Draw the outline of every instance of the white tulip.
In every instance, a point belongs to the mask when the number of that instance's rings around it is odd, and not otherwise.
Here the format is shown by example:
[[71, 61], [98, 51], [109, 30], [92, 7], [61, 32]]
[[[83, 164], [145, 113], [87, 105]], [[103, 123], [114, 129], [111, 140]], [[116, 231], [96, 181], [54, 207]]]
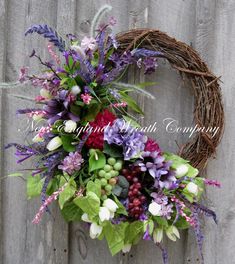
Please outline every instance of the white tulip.
[[153, 233], [153, 237], [154, 243], [160, 243], [162, 241], [163, 237], [163, 229], [161, 228], [156, 228]]
[[99, 217], [101, 221], [102, 222], [106, 220], [109, 220], [111, 215], [110, 214], [110, 210], [109, 212], [108, 208], [104, 207], [100, 207], [99, 213]]
[[196, 196], [197, 196], [199, 189], [197, 185], [195, 183], [191, 182], [187, 184], [186, 189], [187, 191]]
[[93, 239], [97, 238], [102, 232], [103, 228], [103, 227], [96, 224], [97, 223], [92, 223], [90, 227], [90, 237]]
[[81, 215], [81, 219], [85, 222], [92, 223], [92, 221], [91, 221], [86, 213], [83, 213], [82, 217]]
[[77, 86], [73, 86], [71, 89], [71, 93], [74, 95], [76, 95], [80, 93], [81, 91], [80, 87], [76, 85]]
[[44, 140], [44, 138], [39, 136], [37, 133], [32, 140], [34, 143], [43, 142]]
[[62, 141], [60, 137], [58, 136], [54, 137], [47, 145], [47, 149], [50, 151], [52, 151], [58, 148], [62, 145]]
[[40, 90], [40, 95], [45, 98], [48, 99], [52, 98], [51, 97], [51, 94], [50, 93], [47, 89], [43, 88]]
[[148, 211], [154, 216], [161, 216], [161, 205], [153, 201], [150, 205], [149, 203]]
[[109, 199], [107, 199], [103, 202], [103, 206], [109, 209], [109, 211], [115, 213], [113, 212], [117, 212], [116, 211], [118, 207], [118, 206], [113, 200], [108, 198]]
[[130, 244], [125, 244], [122, 249], [123, 254], [124, 253], [128, 253], [131, 249], [132, 245]]
[[72, 120], [69, 120], [65, 122], [65, 125], [64, 130], [66, 133], [70, 133], [74, 132], [77, 127], [77, 126], [76, 122]]
[[185, 176], [189, 169], [187, 165], [185, 164], [184, 164], [180, 165], [180, 166], [176, 168], [176, 175], [177, 177], [181, 177]]

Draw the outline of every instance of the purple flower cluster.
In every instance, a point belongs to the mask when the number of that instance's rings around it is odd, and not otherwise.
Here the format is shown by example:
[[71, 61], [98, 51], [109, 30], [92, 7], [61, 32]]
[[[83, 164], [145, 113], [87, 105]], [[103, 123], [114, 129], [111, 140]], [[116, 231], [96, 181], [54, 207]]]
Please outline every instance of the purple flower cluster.
[[78, 152], [72, 152], [62, 161], [62, 165], [59, 165], [58, 168], [71, 175], [76, 171], [80, 170], [81, 166], [81, 165], [83, 162], [84, 161], [80, 153]]
[[124, 147], [123, 148], [123, 152], [124, 158], [125, 160], [129, 160], [141, 154], [145, 147], [145, 144], [147, 140], [147, 138], [143, 133], [136, 130], [133, 127], [126, 123], [124, 119], [117, 119], [112, 126], [107, 126], [104, 131], [104, 140], [109, 144], [113, 144]]

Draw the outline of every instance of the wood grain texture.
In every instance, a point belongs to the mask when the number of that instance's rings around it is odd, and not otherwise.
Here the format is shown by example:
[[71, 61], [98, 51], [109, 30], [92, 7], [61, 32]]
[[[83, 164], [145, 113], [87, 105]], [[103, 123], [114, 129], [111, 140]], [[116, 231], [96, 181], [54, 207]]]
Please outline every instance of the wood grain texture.
[[[233, 184], [235, 184], [234, 172], [234, 136], [235, 132], [234, 113], [235, 109], [234, 104], [235, 93], [234, 72], [235, 58], [234, 51], [235, 35], [234, 18], [235, 4], [233, 0], [169, 0], [165, 1], [155, 0], [85, 0], [6, 0], [0, 0], [0, 80], [13, 81], [17, 79], [19, 68], [23, 65], [32, 67], [37, 73], [41, 67], [36, 60], [29, 60], [28, 56], [34, 47], [43, 58], [47, 58], [46, 41], [38, 36], [24, 38], [23, 33], [31, 24], [46, 23], [58, 30], [59, 34], [64, 35], [69, 32], [77, 34], [80, 38], [89, 33], [90, 25], [95, 12], [104, 4], [111, 4], [113, 9], [111, 14], [117, 19], [118, 23], [114, 28], [115, 32], [137, 27], [146, 27], [157, 28], [182, 41], [195, 47], [216, 75], [222, 75], [222, 85], [227, 125], [222, 142], [218, 150], [217, 159], [208, 164], [207, 175], [222, 182], [223, 187], [220, 191], [208, 189], [207, 196], [207, 203], [218, 212], [219, 223], [217, 227], [209, 220], [203, 221], [205, 236], [204, 248], [205, 264], [235, 264], [234, 248], [235, 244], [235, 213]], [[143, 242], [133, 248], [130, 254], [111, 257], [105, 242], [89, 239], [87, 226], [83, 224], [67, 224], [61, 217], [57, 207], [52, 207], [52, 216], [45, 215], [41, 224], [37, 226], [32, 225], [31, 221], [40, 205], [40, 199], [28, 201], [25, 195], [25, 183], [19, 179], [7, 179], [0, 182], [2, 188], [0, 202], [0, 243], [0, 263], [7, 264], [94, 264], [98, 263], [111, 264], [158, 264], [162, 263], [160, 250], [150, 242]], [[193, 96], [189, 84], [185, 81], [163, 61], [159, 61], [159, 67], [154, 77], [147, 78], [134, 69], [128, 73], [128, 81], [132, 83], [136, 82], [153, 81], [157, 82], [156, 86], [148, 88], [156, 97], [156, 101], [150, 101], [140, 96], [136, 97], [147, 114], [141, 124], [148, 125], [157, 122], [157, 132], [149, 135], [158, 139], [163, 149], [174, 151], [178, 150], [177, 144], [187, 141], [187, 135], [166, 132], [166, 118], [172, 118], [178, 121], [179, 126], [192, 126]], [[0, 108], [1, 112], [0, 127], [1, 150], [6, 143], [14, 141], [23, 142], [25, 138], [25, 122], [18, 118], [15, 114], [16, 109], [34, 105], [31, 100], [38, 91], [27, 86], [20, 86], [16, 88], [0, 90]], [[200, 263], [193, 232], [182, 232], [182, 240], [175, 243], [168, 242], [164, 243], [169, 252], [170, 264], [195, 264]], [[1, 177], [20, 169], [15, 165], [14, 150], [9, 150], [2, 155], [0, 160], [1, 172]], [[28, 97], [22, 100], [18, 96]]]

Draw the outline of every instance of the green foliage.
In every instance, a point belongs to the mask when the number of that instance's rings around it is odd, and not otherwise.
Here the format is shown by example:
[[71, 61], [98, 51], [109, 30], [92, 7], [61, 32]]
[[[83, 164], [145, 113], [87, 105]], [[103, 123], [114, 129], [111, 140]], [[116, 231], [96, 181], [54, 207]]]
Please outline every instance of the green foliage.
[[128, 216], [128, 214], [125, 207], [123, 205], [114, 194], [113, 196], [114, 200], [118, 207], [117, 211], [116, 212], [117, 214], [124, 215]]
[[131, 97], [129, 96], [124, 92], [120, 91], [121, 97], [122, 97], [122, 101], [126, 102], [131, 109], [138, 113], [142, 115], [144, 115], [143, 111], [140, 108], [137, 104], [135, 100]]
[[125, 240], [125, 244], [137, 244], [140, 239], [142, 236], [144, 232], [144, 222], [142, 221], [134, 221], [136, 222], [129, 223], [129, 224], [126, 229]]
[[104, 144], [104, 148], [103, 152], [108, 155], [112, 157], [118, 158], [116, 157], [122, 157], [123, 155], [123, 151], [122, 147], [119, 147], [113, 144], [109, 145], [106, 141]]
[[101, 195], [101, 184], [100, 180], [96, 179], [93, 183], [93, 181], [89, 181], [86, 186], [87, 193], [88, 192], [92, 192], [96, 194], [100, 199]]
[[99, 214], [100, 202], [100, 200], [98, 196], [93, 192], [87, 192], [87, 195], [84, 197], [78, 197], [73, 200], [73, 201], [77, 206], [81, 208], [83, 212], [87, 213], [89, 217], [91, 220]]
[[187, 229], [191, 226], [190, 225], [186, 220], [186, 219], [181, 216], [180, 216], [178, 220], [175, 224], [175, 226], [179, 229]]
[[168, 222], [165, 218], [158, 216], [154, 216], [153, 218], [156, 223], [160, 226], [164, 228], [167, 228], [168, 226]]
[[39, 196], [41, 193], [43, 185], [45, 178], [41, 179], [40, 175], [31, 176], [30, 174], [27, 179], [27, 195], [29, 199], [30, 199], [36, 196]]
[[59, 205], [62, 210], [63, 208], [65, 203], [71, 199], [74, 195], [76, 191], [76, 184], [74, 180], [72, 179], [70, 179], [63, 192], [60, 193], [59, 198]]
[[73, 140], [74, 141], [73, 137], [70, 136], [72, 135], [61, 135], [61, 138], [63, 145], [64, 150], [68, 152], [72, 152], [76, 150], [74, 149], [76, 149], [74, 145], [72, 145]]
[[128, 223], [121, 222], [123, 223], [114, 225], [109, 222], [104, 226], [104, 234], [108, 244], [108, 246], [112, 255], [112, 256], [119, 252], [123, 248], [124, 244], [125, 236], [125, 231], [128, 225]]
[[66, 202], [64, 205], [62, 210], [61, 211], [62, 214], [64, 218], [67, 222], [72, 221], [80, 221], [81, 219], [81, 217], [83, 213], [83, 211], [77, 206], [72, 202]]
[[89, 172], [90, 172], [100, 169], [104, 167], [106, 163], [106, 158], [104, 154], [99, 150], [96, 150], [95, 152], [90, 155], [89, 160]]

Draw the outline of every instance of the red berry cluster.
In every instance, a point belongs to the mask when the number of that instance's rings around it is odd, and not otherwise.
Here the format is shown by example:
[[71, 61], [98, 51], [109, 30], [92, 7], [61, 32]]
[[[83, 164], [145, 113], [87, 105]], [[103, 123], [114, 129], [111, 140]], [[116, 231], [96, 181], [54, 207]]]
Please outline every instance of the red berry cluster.
[[129, 203], [128, 208], [129, 216], [133, 218], [138, 219], [143, 212], [144, 211], [143, 206], [144, 202], [146, 201], [146, 197], [141, 193], [142, 185], [140, 180], [141, 172], [139, 167], [135, 167], [130, 169], [124, 168], [122, 171], [122, 175], [125, 176], [129, 183], [130, 183], [128, 195]]

